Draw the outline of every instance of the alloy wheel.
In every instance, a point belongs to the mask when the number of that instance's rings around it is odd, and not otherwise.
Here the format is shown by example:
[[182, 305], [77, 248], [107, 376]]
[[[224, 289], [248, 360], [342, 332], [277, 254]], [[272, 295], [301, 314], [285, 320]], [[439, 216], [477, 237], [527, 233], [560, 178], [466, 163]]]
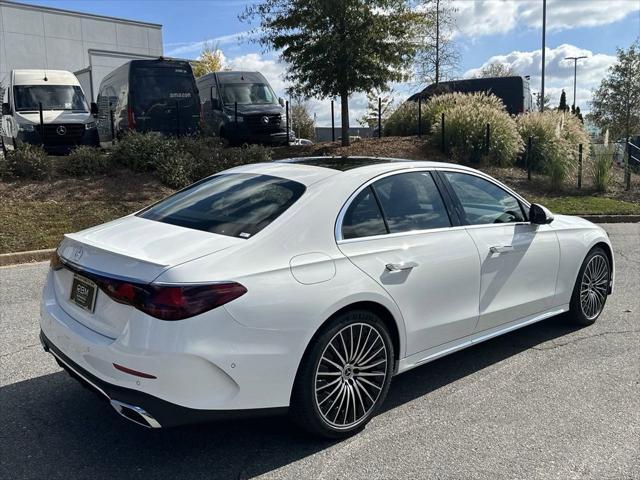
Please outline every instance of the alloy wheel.
[[388, 371], [388, 354], [387, 347], [381, 335], [375, 327], [366, 323], [355, 323], [345, 327], [335, 334], [324, 349], [315, 373], [315, 400], [317, 408], [325, 422], [337, 429], [349, 429], [364, 421], [375, 405], [383, 390]]
[[607, 259], [598, 254], [593, 256], [586, 265], [583, 274], [580, 287], [580, 303], [582, 311], [588, 320], [593, 320], [599, 315], [604, 306], [608, 290], [609, 282], [609, 268]]

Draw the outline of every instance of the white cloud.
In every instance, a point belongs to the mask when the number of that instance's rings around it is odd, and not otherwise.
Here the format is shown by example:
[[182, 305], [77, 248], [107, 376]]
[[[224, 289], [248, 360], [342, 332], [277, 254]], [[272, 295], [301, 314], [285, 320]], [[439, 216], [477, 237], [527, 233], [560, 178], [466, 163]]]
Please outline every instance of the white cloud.
[[[615, 56], [597, 53], [568, 44], [563, 44], [555, 48], [546, 48], [545, 94], [550, 96], [552, 104], [557, 105], [562, 89], [566, 90], [568, 103], [572, 104], [574, 65], [574, 61], [564, 59], [569, 56], [588, 56], [578, 62], [577, 89], [577, 103], [583, 111], [589, 111], [588, 103], [591, 99], [591, 91], [598, 87], [607, 70], [616, 60]], [[471, 77], [478, 73], [483, 67], [496, 62], [506, 64], [512, 67], [517, 74], [525, 76], [530, 74], [532, 90], [538, 91], [541, 83], [541, 49], [531, 51], [513, 51], [505, 55], [499, 55], [489, 58], [483, 65], [465, 72], [464, 77]]]
[[200, 53], [205, 45], [216, 45], [220, 46], [238, 43], [248, 35], [249, 31], [242, 31], [205, 40], [193, 42], [186, 42], [168, 43], [164, 45], [164, 48], [167, 56], [182, 56], [193, 57]]
[[[473, 38], [485, 35], [508, 33], [518, 26], [524, 26], [530, 28], [540, 28], [542, 23], [542, 2], [538, 0], [456, 0], [453, 5], [457, 10], [456, 16], [461, 35]], [[547, 30], [552, 31], [558, 31], [581, 27], [592, 27], [609, 24], [621, 20], [630, 14], [640, 15], [640, 1], [636, 0], [547, 0]]]

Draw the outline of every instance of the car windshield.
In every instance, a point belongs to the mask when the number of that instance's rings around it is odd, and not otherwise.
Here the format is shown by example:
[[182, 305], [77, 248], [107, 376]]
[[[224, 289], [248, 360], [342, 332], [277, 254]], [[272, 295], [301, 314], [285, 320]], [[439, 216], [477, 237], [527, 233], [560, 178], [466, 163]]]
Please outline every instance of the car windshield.
[[88, 112], [88, 107], [83, 92], [79, 86], [65, 85], [38, 85], [34, 86], [14, 86], [14, 98], [15, 106], [17, 111], [38, 111], [42, 103], [42, 110], [66, 110]]
[[225, 104], [237, 104], [241, 105], [264, 104], [277, 104], [278, 100], [270, 86], [263, 83], [241, 83], [237, 84], [222, 84], [223, 99]]
[[305, 190], [304, 185], [294, 181], [266, 175], [246, 174], [234, 174], [230, 173], [209, 177], [138, 213], [139, 217], [193, 229], [241, 238], [250, 238], [268, 225], [298, 200]]

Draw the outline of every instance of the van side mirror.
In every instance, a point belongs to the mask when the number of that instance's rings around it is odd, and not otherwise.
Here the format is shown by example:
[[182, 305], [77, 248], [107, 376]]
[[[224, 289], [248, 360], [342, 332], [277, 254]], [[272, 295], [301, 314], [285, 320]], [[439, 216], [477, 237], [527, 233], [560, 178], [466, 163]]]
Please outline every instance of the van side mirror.
[[2, 103], [2, 115], [10, 115], [11, 113], [11, 109], [9, 103]]
[[220, 101], [218, 98], [212, 98], [211, 101], [211, 109], [214, 110], [221, 110]]
[[91, 102], [90, 107], [90, 111], [93, 116], [97, 116], [99, 112], [99, 109], [97, 103], [93, 102]]
[[280, 97], [279, 96], [278, 101], [279, 103], [282, 108], [285, 108], [286, 103], [285, 102], [284, 98]]
[[529, 212], [529, 219], [532, 224], [537, 224], [541, 225], [550, 223], [554, 220], [554, 216], [548, 209], [541, 205], [533, 203], [535, 204], [531, 204]]

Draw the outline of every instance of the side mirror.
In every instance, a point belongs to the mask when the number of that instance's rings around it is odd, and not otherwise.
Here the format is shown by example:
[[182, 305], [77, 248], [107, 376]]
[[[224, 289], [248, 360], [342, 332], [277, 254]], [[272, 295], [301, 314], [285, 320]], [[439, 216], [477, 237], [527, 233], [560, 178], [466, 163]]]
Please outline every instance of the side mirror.
[[215, 98], [212, 98], [211, 101], [211, 109], [214, 110], [221, 110], [220, 102], [219, 99]]
[[531, 204], [529, 212], [529, 219], [532, 224], [537, 224], [541, 225], [550, 223], [554, 220], [554, 216], [548, 209], [541, 205], [533, 203], [535, 204]]
[[2, 103], [2, 115], [10, 115], [11, 113], [11, 111], [9, 103]]
[[97, 103], [93, 102], [91, 102], [90, 107], [90, 111], [93, 116], [97, 116], [99, 112], [99, 109]]
[[286, 103], [285, 102], [284, 98], [280, 97], [278, 98], [278, 102], [282, 108], [285, 108]]

